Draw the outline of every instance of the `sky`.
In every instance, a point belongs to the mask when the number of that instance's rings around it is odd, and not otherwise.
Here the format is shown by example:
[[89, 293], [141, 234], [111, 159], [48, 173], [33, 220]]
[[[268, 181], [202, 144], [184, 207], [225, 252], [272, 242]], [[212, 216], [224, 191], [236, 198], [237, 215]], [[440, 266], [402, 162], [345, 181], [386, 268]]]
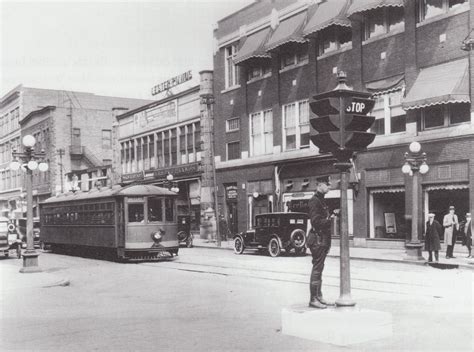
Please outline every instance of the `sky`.
[[199, 71], [213, 68], [212, 60], [214, 48], [213, 30], [217, 21], [252, 2], [252, 0], [164, 0], [142, 1], [138, 0], [120, 1], [16, 1], [0, 0], [0, 98], [19, 84], [31, 87], [89, 92], [102, 95], [148, 99], [157, 99], [151, 95], [152, 86], [192, 69], [193, 79], [188, 85], [199, 82]]

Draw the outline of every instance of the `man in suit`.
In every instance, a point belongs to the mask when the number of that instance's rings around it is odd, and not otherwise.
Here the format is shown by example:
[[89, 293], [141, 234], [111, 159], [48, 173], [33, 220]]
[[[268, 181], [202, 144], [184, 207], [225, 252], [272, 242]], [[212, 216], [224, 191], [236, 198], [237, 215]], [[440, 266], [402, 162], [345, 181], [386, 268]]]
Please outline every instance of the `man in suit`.
[[325, 260], [331, 245], [331, 217], [324, 199], [325, 194], [328, 193], [330, 183], [328, 178], [317, 178], [316, 192], [309, 202], [309, 216], [312, 227], [308, 235], [307, 246], [310, 250], [313, 258], [312, 263], [313, 264], [310, 279], [310, 299], [309, 306], [315, 308], [323, 309], [330, 305], [334, 305], [334, 303], [329, 303], [323, 299], [321, 288], [322, 284], [322, 275]]
[[463, 227], [463, 231], [464, 235], [463, 244], [467, 247], [468, 251], [469, 254], [468, 254], [467, 258], [472, 258], [471, 252], [472, 240], [472, 232], [473, 224], [471, 220], [471, 213], [466, 213], [466, 220]]
[[439, 260], [440, 241], [440, 237], [443, 232], [443, 228], [441, 224], [434, 218], [435, 214], [430, 212], [428, 216], [428, 221], [426, 222], [425, 239], [425, 249], [429, 254], [428, 262], [432, 262], [433, 260], [432, 252], [434, 251], [435, 257], [435, 261], [438, 262]]
[[454, 246], [456, 239], [456, 233], [459, 229], [459, 224], [457, 215], [455, 213], [455, 207], [450, 205], [449, 209], [449, 213], [445, 215], [443, 219], [444, 233], [444, 240], [447, 245], [446, 257], [447, 259], [454, 258], [453, 253]]

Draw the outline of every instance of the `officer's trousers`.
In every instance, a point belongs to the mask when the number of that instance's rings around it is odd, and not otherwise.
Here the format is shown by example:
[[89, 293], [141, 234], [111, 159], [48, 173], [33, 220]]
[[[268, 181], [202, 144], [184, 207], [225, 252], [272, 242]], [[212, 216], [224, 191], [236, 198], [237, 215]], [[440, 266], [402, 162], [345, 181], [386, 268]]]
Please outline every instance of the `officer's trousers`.
[[314, 244], [310, 249], [312, 256], [312, 263], [313, 265], [310, 278], [310, 285], [320, 285], [322, 281], [322, 274], [324, 267], [324, 263], [327, 255], [329, 251], [330, 247], [316, 244]]

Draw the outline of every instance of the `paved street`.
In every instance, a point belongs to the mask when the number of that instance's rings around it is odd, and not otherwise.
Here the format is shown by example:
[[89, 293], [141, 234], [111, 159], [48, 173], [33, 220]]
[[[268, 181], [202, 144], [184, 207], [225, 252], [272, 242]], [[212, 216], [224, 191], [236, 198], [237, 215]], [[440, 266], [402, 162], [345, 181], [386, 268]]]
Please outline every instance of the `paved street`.
[[[182, 351], [264, 350], [299, 351], [354, 350], [467, 351], [473, 349], [473, 272], [459, 269], [443, 270], [414, 265], [360, 261], [352, 261], [352, 293], [359, 307], [392, 312], [394, 322], [393, 338], [365, 343], [344, 348], [283, 335], [281, 331], [281, 308], [308, 302], [308, 280], [311, 258], [287, 256], [272, 258], [251, 253], [238, 256], [229, 251], [200, 248], [187, 249], [183, 247], [178, 258], [168, 261], [124, 264], [46, 253], [40, 254], [40, 266], [49, 274], [69, 279], [71, 283], [68, 287], [33, 288], [29, 289], [9, 287], [7, 282], [1, 281], [1, 344], [3, 350], [139, 350]], [[339, 295], [339, 261], [335, 258], [328, 258], [324, 277], [325, 297], [335, 299]], [[21, 265], [20, 260], [0, 260], [0, 269]]]

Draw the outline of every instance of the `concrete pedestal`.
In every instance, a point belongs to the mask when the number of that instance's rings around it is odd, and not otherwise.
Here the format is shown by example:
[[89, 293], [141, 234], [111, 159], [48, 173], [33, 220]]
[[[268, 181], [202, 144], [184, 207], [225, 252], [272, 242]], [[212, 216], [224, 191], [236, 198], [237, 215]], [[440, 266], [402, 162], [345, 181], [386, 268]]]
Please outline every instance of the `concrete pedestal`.
[[300, 305], [282, 309], [282, 333], [288, 335], [307, 339], [342, 346], [345, 346], [378, 339], [388, 338], [392, 336], [392, 314], [386, 312], [363, 309], [356, 307], [333, 308], [329, 307], [321, 310]]
[[34, 251], [28, 252], [30, 251], [26, 251], [22, 254], [23, 260], [23, 267], [18, 270], [22, 273], [35, 273], [40, 272], [42, 271], [38, 264], [38, 259], [39, 253], [33, 250]]
[[426, 259], [421, 255], [423, 244], [421, 243], [407, 243], [406, 246], [406, 255], [403, 260], [416, 261], [423, 261]]

